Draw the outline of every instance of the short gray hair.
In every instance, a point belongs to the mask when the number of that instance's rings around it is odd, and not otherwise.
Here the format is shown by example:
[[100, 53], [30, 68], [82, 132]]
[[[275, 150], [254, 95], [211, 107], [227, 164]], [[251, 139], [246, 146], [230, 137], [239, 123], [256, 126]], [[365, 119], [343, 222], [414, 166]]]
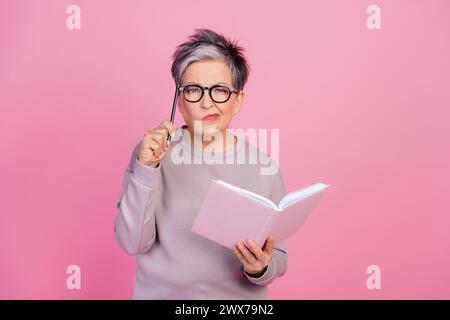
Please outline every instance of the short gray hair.
[[196, 61], [211, 60], [223, 60], [228, 66], [230, 70], [232, 78], [232, 84], [234, 88], [240, 91], [243, 89], [248, 77], [250, 70], [249, 64], [243, 53], [244, 49], [237, 44], [237, 41], [234, 42], [225, 38], [224, 36], [208, 29], [195, 29], [196, 33], [189, 37], [190, 40], [179, 45], [173, 55], [173, 63], [171, 69], [172, 77], [174, 78], [176, 85], [181, 85], [181, 81], [184, 73], [189, 64]]

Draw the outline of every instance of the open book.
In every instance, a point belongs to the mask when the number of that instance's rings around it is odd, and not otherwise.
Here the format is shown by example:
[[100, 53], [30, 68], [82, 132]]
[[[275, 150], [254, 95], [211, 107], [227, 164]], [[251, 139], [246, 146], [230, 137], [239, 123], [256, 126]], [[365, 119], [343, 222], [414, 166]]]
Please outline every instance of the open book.
[[192, 226], [191, 231], [231, 249], [236, 245], [238, 241], [244, 241], [252, 237], [261, 248], [268, 235], [272, 233], [275, 243], [284, 240], [297, 232], [321, 197], [328, 185], [321, 183], [317, 183], [301, 189], [286, 194], [281, 200], [279, 204], [275, 204], [270, 200], [262, 196], [220, 180], [212, 180], [204, 200]]

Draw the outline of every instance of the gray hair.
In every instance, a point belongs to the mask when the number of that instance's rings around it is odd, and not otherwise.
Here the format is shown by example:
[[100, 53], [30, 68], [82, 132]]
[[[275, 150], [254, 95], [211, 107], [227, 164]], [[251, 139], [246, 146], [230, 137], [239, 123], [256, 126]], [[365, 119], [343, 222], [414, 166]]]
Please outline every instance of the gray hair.
[[232, 78], [232, 86], [240, 92], [243, 88], [249, 75], [250, 67], [243, 53], [244, 49], [237, 44], [237, 41], [233, 42], [227, 39], [222, 35], [208, 29], [195, 29], [196, 33], [189, 37], [190, 40], [179, 45], [173, 55], [173, 63], [171, 69], [172, 77], [174, 78], [176, 85], [181, 85], [181, 81], [185, 71], [188, 66], [191, 62], [215, 59], [224, 61], [228, 66], [230, 70]]

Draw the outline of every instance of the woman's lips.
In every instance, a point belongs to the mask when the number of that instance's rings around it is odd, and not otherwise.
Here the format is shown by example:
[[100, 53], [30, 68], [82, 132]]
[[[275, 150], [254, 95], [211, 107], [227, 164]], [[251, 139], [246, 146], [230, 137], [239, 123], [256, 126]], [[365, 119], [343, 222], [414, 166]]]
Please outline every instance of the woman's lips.
[[218, 114], [211, 114], [213, 115], [204, 116], [206, 117], [202, 118], [202, 121], [212, 121], [216, 120], [219, 116]]

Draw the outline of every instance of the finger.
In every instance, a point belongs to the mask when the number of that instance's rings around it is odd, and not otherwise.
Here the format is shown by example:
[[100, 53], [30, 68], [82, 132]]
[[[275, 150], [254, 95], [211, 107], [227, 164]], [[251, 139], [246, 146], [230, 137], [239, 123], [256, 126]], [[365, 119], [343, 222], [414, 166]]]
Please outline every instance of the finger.
[[238, 248], [243, 255], [249, 263], [253, 264], [256, 262], [257, 262], [255, 257], [245, 246], [245, 245], [240, 242], [238, 244]]
[[160, 123], [157, 127], [153, 128], [151, 128], [145, 131], [144, 136], [147, 135], [152, 135], [156, 132], [158, 132], [162, 134], [167, 136], [169, 134], [173, 131], [175, 130], [175, 125], [170, 122], [171, 121], [165, 120], [164, 121]]
[[263, 261], [265, 256], [264, 252], [262, 250], [253, 239], [249, 239], [248, 243], [250, 247], [250, 249], [257, 259]]
[[160, 144], [158, 143], [152, 139], [150, 139], [147, 143], [149, 144], [152, 151], [156, 159], [157, 158], [161, 155], [162, 152]]
[[168, 149], [168, 144], [166, 143], [165, 142], [162, 146], [163, 152], [165, 153]]
[[160, 128], [164, 128], [167, 129], [168, 133], [172, 136], [172, 135], [175, 130], [176, 129], [174, 124], [168, 120], [166, 119], [167, 120], [163, 120], [159, 126]]
[[156, 128], [155, 134], [156, 132], [158, 136], [158, 140], [161, 145], [168, 147], [170, 142], [169, 139], [169, 133], [167, 129], [165, 128], [158, 128], [157, 130]]
[[152, 152], [150, 144], [146, 143], [145, 143], [142, 148], [142, 154], [147, 157], [148, 157], [152, 154], [154, 153]]
[[242, 254], [237, 247], [238, 246], [234, 246], [233, 249], [233, 251], [237, 257], [244, 266], [244, 267], [248, 269], [249, 266], [247, 261], [243, 255]]
[[149, 142], [147, 142], [143, 145], [143, 149], [140, 157], [138, 158], [144, 161], [152, 161], [156, 160], [156, 157]]
[[153, 137], [151, 138], [158, 143], [159, 147], [161, 150], [162, 154], [166, 154], [164, 153], [168, 150], [167, 137], [167, 132], [166, 135], [162, 136], [161, 135]]
[[156, 132], [154, 131], [160, 127], [156, 127], [158, 128], [151, 128], [145, 131], [144, 136], [144, 137], [150, 135], [150, 136], [154, 134], [152, 133]]
[[151, 136], [152, 138], [160, 144], [162, 145], [166, 143], [167, 135], [168, 133], [166, 129], [156, 129]]
[[268, 254], [271, 254], [272, 252], [274, 242], [273, 237], [272, 235], [269, 235], [266, 241], [264, 248], [264, 252]]

